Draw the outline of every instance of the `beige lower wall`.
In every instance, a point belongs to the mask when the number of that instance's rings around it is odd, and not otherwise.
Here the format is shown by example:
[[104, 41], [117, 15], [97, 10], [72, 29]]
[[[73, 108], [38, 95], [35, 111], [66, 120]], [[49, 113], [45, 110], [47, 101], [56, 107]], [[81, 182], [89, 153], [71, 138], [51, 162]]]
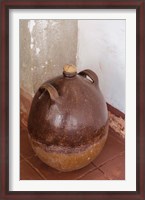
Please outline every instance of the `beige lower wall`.
[[21, 87], [25, 89], [29, 93], [33, 95], [42, 83], [47, 80], [62, 74], [63, 65], [69, 63], [76, 64], [77, 42], [77, 20], [20, 20], [20, 83]]

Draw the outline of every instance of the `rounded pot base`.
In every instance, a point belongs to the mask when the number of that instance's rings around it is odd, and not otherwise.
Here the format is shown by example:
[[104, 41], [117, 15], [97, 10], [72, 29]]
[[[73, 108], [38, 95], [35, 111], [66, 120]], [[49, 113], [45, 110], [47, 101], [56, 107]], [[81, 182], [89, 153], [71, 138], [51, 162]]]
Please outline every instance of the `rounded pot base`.
[[46, 164], [51, 167], [63, 172], [72, 171], [85, 167], [87, 165], [98, 156], [103, 148], [107, 138], [108, 132], [107, 130], [106, 133], [101, 136], [101, 137], [96, 139], [96, 140], [93, 144], [87, 145], [82, 145], [79, 147], [74, 148], [58, 146], [49, 146], [49, 147], [46, 145], [41, 143], [34, 139], [29, 135], [30, 140], [31, 144], [32, 147], [37, 156]]

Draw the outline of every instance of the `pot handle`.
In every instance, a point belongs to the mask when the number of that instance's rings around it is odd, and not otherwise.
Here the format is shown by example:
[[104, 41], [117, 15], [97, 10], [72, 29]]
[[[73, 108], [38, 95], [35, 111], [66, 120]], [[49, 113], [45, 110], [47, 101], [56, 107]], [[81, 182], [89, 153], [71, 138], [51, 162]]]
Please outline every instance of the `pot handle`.
[[95, 74], [97, 73], [95, 73], [91, 70], [89, 69], [85, 69], [87, 70], [84, 70], [78, 73], [80, 75], [87, 78], [88, 75], [89, 77], [92, 81], [92, 83], [96, 85], [97, 87], [98, 85], [98, 76]]
[[54, 86], [48, 83], [44, 83], [39, 89], [39, 90], [44, 89], [49, 93], [51, 100], [56, 101], [59, 96], [58, 92]]

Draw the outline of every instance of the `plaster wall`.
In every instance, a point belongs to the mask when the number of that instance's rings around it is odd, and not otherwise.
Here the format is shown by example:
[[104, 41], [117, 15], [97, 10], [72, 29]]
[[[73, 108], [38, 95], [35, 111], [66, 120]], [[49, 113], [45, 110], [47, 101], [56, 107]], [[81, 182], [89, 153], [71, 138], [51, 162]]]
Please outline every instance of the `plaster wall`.
[[21, 87], [23, 88], [33, 95], [42, 83], [49, 79], [56, 77], [62, 73], [63, 66], [67, 63], [71, 63], [76, 64], [77, 40], [77, 20], [21, 20], [20, 23], [20, 70], [20, 79]]
[[78, 20], [78, 40], [77, 61], [78, 71], [80, 71], [87, 68], [91, 69], [97, 73], [99, 80], [99, 84], [102, 92], [105, 97], [106, 101], [123, 112], [125, 112], [125, 73], [126, 69], [125, 56], [125, 20]]
[[106, 101], [123, 112], [125, 112], [125, 20], [20, 20], [20, 83], [22, 88], [23, 88], [33, 95], [41, 84], [47, 80], [62, 74], [63, 66], [68, 63], [71, 63], [77, 65], [79, 71], [89, 68], [97, 73], [99, 80], [99, 85]]

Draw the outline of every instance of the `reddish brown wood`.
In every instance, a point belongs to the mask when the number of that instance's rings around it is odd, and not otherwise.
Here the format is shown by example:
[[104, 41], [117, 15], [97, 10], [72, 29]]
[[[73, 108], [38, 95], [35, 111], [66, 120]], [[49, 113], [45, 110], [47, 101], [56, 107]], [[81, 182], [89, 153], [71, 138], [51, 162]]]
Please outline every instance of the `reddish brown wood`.
[[5, 192], [5, 183], [6, 179], [5, 174], [5, 169], [6, 159], [5, 150], [6, 134], [5, 125], [6, 127], [6, 122], [5, 118], [6, 114], [6, 104], [5, 97], [6, 87], [5, 72], [6, 68], [5, 70], [6, 61], [5, 59], [6, 45], [6, 20], [5, 16], [6, 12], [4, 5], [3, 4], [1, 9], [2, 23], [1, 27], [2, 31], [2, 55], [1, 59], [2, 63], [2, 98], [1, 102], [2, 104], [2, 122], [1, 126], [2, 130], [1, 135], [1, 156], [2, 154], [1, 160], [2, 158], [1, 167], [1, 185], [2, 197], [4, 196]]
[[139, 150], [140, 154], [139, 154], [140, 159], [140, 163], [139, 168], [140, 166], [139, 180], [138, 180], [140, 183], [140, 190], [141, 198], [144, 199], [145, 199], [145, 188], [144, 190], [145, 182], [145, 175], [144, 158], [145, 160], [144, 153], [144, 148], [145, 142], [144, 144], [145, 138], [144, 133], [143, 129], [144, 131], [144, 79], [145, 79], [144, 75], [145, 59], [144, 60], [145, 52], [145, 45], [144, 41], [145, 37], [145, 2], [142, 2], [140, 5], [140, 15], [139, 19], [140, 23], [139, 37], [140, 43], [139, 41], [140, 51], [140, 55], [139, 59], [140, 65], [140, 83], [139, 81], [140, 89], [139, 94], [140, 98], [139, 107], [139, 113], [140, 119], [139, 124], [140, 134], [139, 139], [140, 137], [140, 145], [139, 143], [140, 148]]
[[[75, 199], [118, 199], [130, 199], [143, 200], [145, 199], [144, 190], [144, 164], [143, 166], [144, 160], [144, 127], [143, 123], [144, 119], [144, 93], [143, 95], [144, 87], [144, 36], [145, 38], [144, 29], [144, 7], [145, 5], [144, 0], [130, 0], [128, 1], [88, 1], [85, 3], [84, 1], [70, 2], [66, 3], [66, 1], [53, 1], [49, 2], [49, 1], [40, 2], [31, 1], [27, 2], [23, 1], [3, 1], [1, 4], [1, 14], [2, 22], [1, 26], [2, 46], [2, 54], [1, 58], [2, 64], [2, 96], [1, 100], [2, 104], [2, 124], [1, 131], [2, 129], [1, 140], [1, 160], [2, 158], [1, 167], [1, 188], [0, 199], [43, 199], [64, 199], [68, 198]], [[6, 59], [8, 59], [5, 53], [5, 49], [8, 54], [8, 47], [6, 50], [6, 33], [8, 36], [8, 30], [6, 30], [6, 24], [10, 23], [6, 19], [6, 9], [11, 8], [44, 8], [51, 6], [71, 8], [74, 7], [79, 8], [83, 7], [83, 3], [86, 8], [92, 7], [97, 8], [134, 8], [138, 10], [139, 16], [137, 16], [137, 24], [139, 24], [139, 29], [137, 29], [137, 52], [139, 52], [137, 55], [138, 60], [137, 65], [137, 72], [139, 68], [140, 79], [137, 79], [137, 85], [139, 85], [139, 96], [136, 98], [139, 99], [138, 108], [137, 106], [139, 121], [139, 128], [137, 131], [137, 135], [139, 143], [138, 145], [139, 163], [140, 163], [138, 171], [139, 171], [139, 179], [137, 179], [138, 191], [136, 192], [114, 192], [108, 193], [110, 192], [102, 193], [97, 192], [89, 193], [85, 193], [81, 192], [73, 193], [72, 192], [68, 193], [64, 192], [60, 193], [30, 193], [25, 192], [17, 193], [18, 192], [12, 193], [8, 193], [5, 189], [9, 186], [4, 183], [8, 182], [8, 172], [6, 175], [6, 167], [7, 169], [6, 163], [8, 156], [6, 158], [6, 145], [5, 141], [8, 136], [8, 133], [6, 133], [5, 126], [7, 122], [5, 118], [5, 113], [9, 111], [6, 108], [5, 100], [6, 96], [6, 91], [9, 88], [5, 88], [6, 81], [8, 81], [8, 75], [6, 80], [6, 74], [5, 76], [6, 66]]]
[[73, 2], [71, 1], [64, 1], [66, 0], [60, 1], [54, 1], [50, 0], [52, 1], [20, 1], [19, 2], [15, 1], [10, 1], [4, 2], [5, 6], [29, 6], [27, 7], [34, 6], [38, 6], [36, 7], [45, 6], [56, 6], [56, 7], [60, 6], [71, 7], [76, 6], [76, 8], [79, 7], [90, 7], [97, 6], [98, 8], [101, 7], [114, 7], [116, 6], [121, 7], [121, 6], [125, 8], [127, 6], [131, 7], [132, 6], [136, 7], [140, 5], [143, 1], [141, 0], [140, 1], [134, 0], [129, 0], [123, 1], [125, 0], [115, 1], [111, 0], [111, 1], [102, 0], [96, 1], [80, 1], [74, 0]]

